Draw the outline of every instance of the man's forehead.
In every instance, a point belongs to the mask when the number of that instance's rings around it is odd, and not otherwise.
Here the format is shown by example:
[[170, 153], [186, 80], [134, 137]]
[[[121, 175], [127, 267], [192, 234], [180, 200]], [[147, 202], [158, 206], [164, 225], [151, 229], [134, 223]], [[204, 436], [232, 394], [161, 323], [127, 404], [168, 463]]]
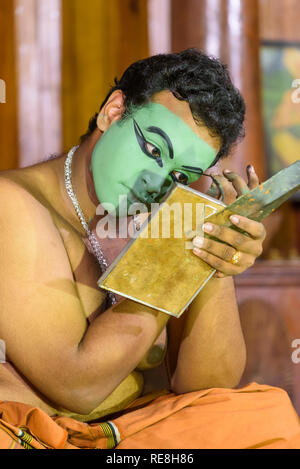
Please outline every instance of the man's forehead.
[[196, 123], [192, 115], [189, 105], [186, 101], [181, 101], [176, 98], [170, 90], [164, 90], [154, 94], [151, 98], [151, 102], [157, 103], [162, 105], [179, 117], [191, 128], [191, 130], [218, 152], [221, 146], [221, 142], [219, 137], [215, 137], [211, 136], [209, 131], [204, 124], [202, 126], [197, 124]]

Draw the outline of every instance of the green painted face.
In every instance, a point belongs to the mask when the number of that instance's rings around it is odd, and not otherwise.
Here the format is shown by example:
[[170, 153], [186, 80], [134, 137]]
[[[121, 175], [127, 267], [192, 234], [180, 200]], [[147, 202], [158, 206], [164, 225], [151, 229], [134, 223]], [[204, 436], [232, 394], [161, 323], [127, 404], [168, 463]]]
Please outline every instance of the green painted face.
[[215, 159], [216, 151], [195, 133], [181, 118], [159, 103], [149, 103], [134, 110], [132, 114], [123, 120], [114, 123], [102, 136], [95, 146], [92, 157], [91, 166], [96, 193], [98, 198], [102, 205], [108, 202], [113, 205], [118, 215], [119, 201], [119, 196], [127, 195], [128, 207], [133, 203], [139, 201], [149, 206], [154, 202], [158, 202], [170, 187], [175, 179], [184, 184], [189, 184], [197, 180]]

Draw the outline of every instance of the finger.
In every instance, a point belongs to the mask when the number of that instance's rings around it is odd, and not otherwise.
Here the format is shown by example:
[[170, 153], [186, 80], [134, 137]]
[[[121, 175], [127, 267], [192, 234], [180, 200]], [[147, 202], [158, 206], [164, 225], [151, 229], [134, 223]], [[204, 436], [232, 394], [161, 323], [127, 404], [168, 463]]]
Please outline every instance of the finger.
[[264, 240], [266, 236], [266, 231], [264, 225], [261, 223], [242, 216], [240, 215], [231, 215], [230, 217], [230, 221], [236, 226], [237, 226], [244, 231], [250, 234], [251, 237], [255, 239]]
[[204, 223], [203, 228], [204, 232], [226, 244], [238, 250], [251, 255], [257, 257], [262, 254], [262, 240], [255, 240], [252, 238], [229, 227], [221, 226], [210, 223]]
[[236, 252], [236, 249], [228, 245], [211, 239], [211, 238], [196, 236], [193, 240], [193, 244], [196, 248], [204, 250], [228, 262], [230, 262]]
[[192, 252], [196, 255], [209, 265], [215, 269], [223, 274], [228, 275], [236, 275], [242, 272], [251, 266], [254, 262], [255, 258], [246, 254], [242, 253], [241, 254], [239, 263], [234, 265], [234, 264], [227, 262], [214, 255], [203, 250], [202, 249], [194, 248]]
[[213, 175], [214, 180], [221, 192], [221, 200], [227, 205], [228, 205], [235, 201], [237, 197], [237, 194], [231, 182], [223, 176], [221, 175]]
[[237, 193], [238, 197], [248, 192], [249, 192], [249, 188], [246, 182], [241, 176], [236, 173], [226, 169], [223, 172], [225, 176], [232, 184]]
[[255, 188], [259, 185], [259, 179], [257, 175], [253, 166], [252, 165], [248, 165], [247, 168], [248, 186], [250, 190], [251, 190]]
[[214, 182], [212, 182], [212, 183], [208, 190], [207, 191], [207, 195], [208, 195], [217, 199], [221, 196], [221, 192], [216, 183]]

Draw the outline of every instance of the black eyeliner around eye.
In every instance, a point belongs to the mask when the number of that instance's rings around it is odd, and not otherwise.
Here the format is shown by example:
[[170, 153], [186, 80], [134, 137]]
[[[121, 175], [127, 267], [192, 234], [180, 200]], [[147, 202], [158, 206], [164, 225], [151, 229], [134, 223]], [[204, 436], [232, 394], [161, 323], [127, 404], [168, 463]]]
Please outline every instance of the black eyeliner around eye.
[[142, 131], [136, 121], [133, 118], [134, 125], [134, 129], [137, 140], [140, 147], [144, 154], [149, 157], [155, 160], [160, 167], [163, 167], [163, 164], [161, 156], [157, 157], [152, 155], [148, 150], [146, 144], [152, 142], [147, 142], [142, 132]]
[[147, 131], [157, 134], [162, 137], [165, 141], [168, 147], [169, 151], [169, 155], [170, 159], [173, 159], [174, 157], [174, 150], [172, 142], [168, 135], [161, 129], [158, 127], [151, 126], [147, 128]]
[[204, 172], [201, 168], [190, 166], [183, 165], [182, 168], [200, 175], [200, 176], [203, 175], [203, 171]]
[[[174, 170], [170, 172], [170, 175], [173, 181], [176, 182], [186, 185], [190, 184], [189, 183], [189, 177], [185, 173], [175, 170]], [[175, 175], [175, 173], [179, 173], [185, 176], [185, 181], [181, 181], [180, 178]]]

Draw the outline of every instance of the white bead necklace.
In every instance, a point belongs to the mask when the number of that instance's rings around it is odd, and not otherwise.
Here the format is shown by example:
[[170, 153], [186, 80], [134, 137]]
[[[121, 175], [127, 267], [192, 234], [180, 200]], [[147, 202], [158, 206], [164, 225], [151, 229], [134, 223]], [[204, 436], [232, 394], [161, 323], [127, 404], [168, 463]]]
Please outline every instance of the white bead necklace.
[[[76, 212], [81, 223], [87, 235], [91, 245], [94, 254], [100, 266], [102, 273], [104, 273], [108, 267], [108, 264], [105, 258], [100, 244], [97, 238], [90, 228], [85, 218], [73, 188], [72, 181], [72, 162], [74, 154], [79, 146], [74, 146], [69, 152], [65, 162], [64, 172], [65, 180], [65, 184], [66, 190], [68, 194]], [[116, 303], [117, 301], [115, 295], [111, 292], [107, 293], [109, 301], [108, 307]]]

